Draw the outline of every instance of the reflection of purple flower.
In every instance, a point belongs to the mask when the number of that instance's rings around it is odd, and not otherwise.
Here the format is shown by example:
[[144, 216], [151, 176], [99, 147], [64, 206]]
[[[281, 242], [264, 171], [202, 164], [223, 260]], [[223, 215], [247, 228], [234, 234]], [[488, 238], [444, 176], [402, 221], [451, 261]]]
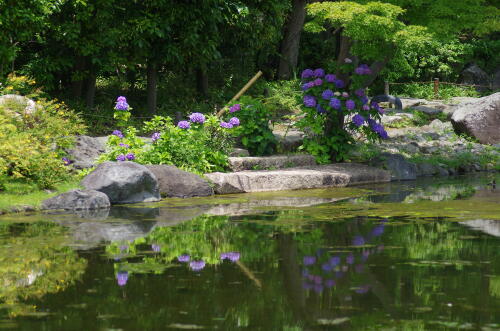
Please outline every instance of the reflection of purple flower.
[[305, 290], [309, 290], [313, 288], [313, 285], [307, 282], [303, 282], [302, 285]]
[[313, 70], [309, 69], [305, 69], [302, 73], [301, 76], [303, 79], [308, 78], [309, 78], [313, 77], [314, 73]]
[[362, 262], [365, 262], [368, 258], [370, 254], [369, 250], [364, 250], [362, 253]]
[[314, 96], [306, 95], [303, 98], [304, 105], [307, 107], [315, 107], [316, 105], [316, 100]]
[[182, 129], [189, 129], [190, 127], [190, 123], [187, 121], [179, 121], [177, 126]]
[[117, 156], [116, 155], [116, 160], [119, 161], [124, 161], [126, 160], [126, 156], [122, 154], [121, 154]]
[[307, 266], [310, 265], [314, 264], [316, 261], [316, 257], [314, 256], [304, 256], [303, 260], [303, 264]]
[[124, 137], [123, 133], [119, 130], [114, 130], [112, 133], [112, 135], [114, 135], [120, 138], [124, 138]]
[[327, 279], [325, 282], [325, 286], [329, 288], [334, 287], [336, 284], [335, 280], [331, 279]]
[[225, 253], [221, 253], [220, 257], [222, 260], [227, 259], [228, 259], [232, 262], [235, 262], [239, 260], [240, 258], [240, 253], [238, 252], [229, 252]]
[[328, 75], [324, 75], [326, 76], [324, 77], [327, 82], [330, 83], [334, 83], [336, 79], [336, 76], [332, 74], [326, 74]]
[[321, 293], [323, 290], [323, 286], [321, 284], [317, 284], [313, 286], [315, 287], [313, 288], [316, 293]]
[[370, 285], [364, 285], [359, 287], [354, 291], [359, 294], [364, 294], [368, 292], [370, 288]]
[[342, 278], [344, 276], [344, 272], [338, 271], [335, 273], [335, 277], [338, 278]]
[[193, 123], [198, 123], [203, 124], [205, 121], [205, 117], [202, 113], [196, 112], [189, 115], [189, 120]]
[[315, 69], [313, 73], [314, 77], [322, 77], [326, 74], [325, 73], [324, 69], [320, 68], [316, 69]]
[[385, 226], [384, 224], [380, 224], [373, 228], [371, 232], [371, 235], [375, 237], [382, 235], [384, 232]]
[[355, 272], [358, 273], [363, 273], [364, 271], [364, 265], [360, 264], [356, 265], [355, 266]]
[[334, 95], [333, 91], [329, 89], [327, 89], [322, 92], [322, 98], [325, 100], [330, 100]]
[[332, 257], [331, 257], [329, 261], [330, 265], [334, 266], [338, 266], [336, 265], [340, 264], [340, 257], [336, 256]]
[[179, 262], [183, 262], [183, 263], [191, 261], [190, 260], [190, 256], [186, 254], [184, 254], [177, 257], [177, 258]]
[[338, 110], [339, 109], [341, 108], [341, 102], [340, 100], [336, 98], [332, 98], [329, 103], [329, 106], [333, 108]]
[[320, 276], [314, 276], [314, 282], [317, 284], [321, 284], [322, 282], [322, 277]]
[[359, 126], [363, 125], [364, 121], [365, 121], [364, 117], [358, 114], [357, 114], [352, 118], [352, 122], [358, 127], [361, 127]]
[[240, 110], [241, 109], [241, 105], [239, 104], [235, 104], [229, 108], [230, 113], [232, 113]]
[[332, 271], [331, 270], [335, 267], [333, 266], [332, 265], [328, 263], [325, 263], [322, 265], [322, 269], [326, 272]]
[[191, 261], [189, 265], [191, 269], [191, 270], [195, 271], [199, 271], [203, 269], [204, 268], [206, 263], [202, 260], [198, 260], [200, 261]]
[[151, 137], [153, 143], [154, 142], [155, 142], [160, 139], [161, 135], [159, 132], [154, 132], [156, 133], [153, 133]]
[[152, 244], [151, 247], [154, 252], [160, 252], [161, 248], [161, 246], [156, 244]]
[[303, 277], [307, 277], [309, 274], [309, 270], [307, 269], [303, 269], [302, 271], [302, 275]]
[[362, 236], [358, 235], [354, 237], [352, 241], [352, 245], [355, 246], [360, 246], [365, 245], [365, 240]]
[[116, 276], [117, 282], [119, 286], [125, 286], [128, 280], [128, 272], [126, 271], [119, 271]]
[[346, 257], [346, 263], [349, 264], [353, 264], [354, 262], [354, 256], [352, 253], [350, 254]]

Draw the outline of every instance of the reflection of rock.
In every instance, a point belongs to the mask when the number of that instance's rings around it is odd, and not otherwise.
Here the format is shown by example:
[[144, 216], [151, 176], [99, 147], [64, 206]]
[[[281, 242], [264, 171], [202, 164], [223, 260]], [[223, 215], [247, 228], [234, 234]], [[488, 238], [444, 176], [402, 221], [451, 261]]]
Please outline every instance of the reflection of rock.
[[134, 206], [135, 207], [119, 206], [114, 206], [110, 211], [109, 216], [115, 219], [132, 220], [134, 221], [139, 220], [154, 220], [159, 214], [159, 208], [153, 208]]
[[496, 237], [500, 237], [500, 221], [479, 219], [477, 220], [473, 220], [469, 221], [461, 222], [460, 223], [477, 230], [481, 231], [485, 233]]
[[102, 192], [106, 194], [112, 204], [125, 203], [147, 202], [160, 201], [160, 196], [158, 182], [154, 174], [144, 166], [133, 162], [126, 161], [124, 162], [105, 162], [101, 164], [92, 172], [83, 179], [81, 183], [85, 188]]
[[183, 171], [174, 166], [166, 165], [145, 165], [156, 177], [159, 183], [160, 195], [168, 197], [178, 197], [182, 198], [197, 197], [201, 197], [213, 195], [214, 191], [207, 181], [195, 174]]
[[194, 205], [196, 206], [177, 207], [163, 208], [159, 208], [159, 212], [156, 218], [157, 223], [156, 226], [170, 226], [178, 224], [184, 221], [188, 221], [198, 216], [205, 214], [211, 207], [207, 205]]
[[374, 160], [371, 162], [375, 165], [382, 165], [391, 172], [391, 180], [415, 180], [417, 175], [417, 170], [415, 164], [408, 162], [401, 154], [382, 153], [379, 159]]
[[44, 200], [41, 205], [41, 209], [47, 210], [50, 209], [79, 210], [90, 210], [106, 208], [110, 208], [110, 202], [107, 195], [101, 192], [94, 190], [71, 190], [71, 191], [63, 193], [51, 198]]
[[425, 200], [436, 201], [434, 202], [467, 198], [471, 196], [475, 193], [475, 189], [471, 186], [442, 185], [442, 186], [429, 187], [421, 191], [417, 191], [409, 195], [405, 198], [404, 202], [409, 203]]

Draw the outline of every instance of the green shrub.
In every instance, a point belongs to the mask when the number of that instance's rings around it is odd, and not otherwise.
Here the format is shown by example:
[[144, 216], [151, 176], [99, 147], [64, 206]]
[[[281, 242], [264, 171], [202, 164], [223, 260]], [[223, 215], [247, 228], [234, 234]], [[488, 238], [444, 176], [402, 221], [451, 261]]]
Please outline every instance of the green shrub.
[[[394, 85], [390, 88], [392, 89], [391, 94], [401, 97], [420, 98], [430, 100], [435, 99], [434, 90], [434, 85], [433, 81], [428, 83], [411, 83], [398, 85]], [[454, 97], [476, 97], [480, 96], [478, 92], [472, 87], [451, 85], [445, 84], [440, 84], [439, 89], [438, 99], [448, 100]]]
[[226, 114], [226, 117], [230, 117], [236, 115], [242, 124], [234, 129], [234, 134], [239, 137], [240, 137], [242, 145], [247, 149], [251, 155], [267, 155], [271, 154], [275, 151], [277, 142], [276, 139], [269, 126], [272, 116], [271, 110], [259, 100], [248, 96], [243, 96], [237, 103], [233, 103], [233, 105], [239, 104], [241, 109], [233, 114], [232, 113]]

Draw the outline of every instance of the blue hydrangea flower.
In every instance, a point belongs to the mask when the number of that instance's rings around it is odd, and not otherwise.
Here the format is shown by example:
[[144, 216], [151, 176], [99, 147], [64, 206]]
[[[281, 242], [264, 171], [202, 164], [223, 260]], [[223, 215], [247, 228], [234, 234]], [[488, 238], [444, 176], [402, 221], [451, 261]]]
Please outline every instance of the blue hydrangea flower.
[[117, 98], [117, 100], [115, 108], [117, 110], [123, 111], [127, 111], [129, 108], [129, 106], [127, 102], [125, 97], [123, 96], [121, 96]]
[[232, 117], [229, 121], [229, 122], [233, 127], [235, 126], [239, 126], [240, 124], [240, 120], [236, 117]]
[[232, 123], [222, 121], [220, 124], [220, 127], [224, 128], [229, 129], [233, 128], [233, 124], [230, 124]]
[[346, 101], [346, 107], [348, 110], [352, 110], [355, 109], [356, 105], [354, 101], [350, 99]]
[[229, 112], [231, 113], [239, 111], [241, 109], [241, 105], [239, 104], [235, 104], [229, 108]]
[[203, 269], [205, 266], [206, 265], [205, 261], [201, 260], [197, 261], [191, 261], [189, 265], [191, 269], [191, 270], [195, 271], [199, 271]]
[[123, 133], [119, 130], [114, 130], [112, 133], [112, 135], [114, 135], [120, 138], [124, 138], [124, 137]]
[[202, 113], [196, 112], [189, 115], [189, 120], [193, 123], [199, 123], [203, 124], [205, 121], [205, 117]]
[[122, 154], [121, 154], [117, 156], [116, 155], [116, 160], [119, 161], [124, 161], [126, 160], [126, 156]]
[[311, 78], [315, 75], [314, 74], [313, 70], [309, 69], [306, 69], [302, 72], [301, 77], [304, 79]]
[[119, 271], [116, 276], [118, 285], [121, 286], [125, 286], [128, 280], [128, 272], [126, 271]]
[[184, 254], [177, 257], [177, 258], [179, 262], [185, 263], [190, 261], [190, 256], [186, 254]]
[[328, 89], [327, 89], [322, 92], [322, 98], [325, 100], [329, 100], [334, 96], [334, 92], [332, 90]]
[[155, 142], [160, 139], [161, 135], [159, 132], [154, 132], [156, 133], [153, 133], [151, 137], [153, 143], [154, 142]]
[[135, 160], [135, 155], [133, 153], [129, 153], [126, 155], [126, 159], [130, 161]]
[[334, 83], [336, 79], [336, 75], [332, 74], [329, 74], [325, 75], [324, 79], [329, 83]]
[[314, 96], [306, 95], [303, 98], [304, 105], [307, 107], [315, 107], [316, 105], [316, 100]]
[[339, 110], [341, 107], [341, 102], [340, 100], [336, 98], [332, 98], [329, 103], [329, 106], [333, 108], [334, 109]]
[[343, 80], [339, 79], [338, 79], [336, 81], [335, 79], [335, 84], [337, 88], [344, 88], [345, 86], [345, 82]]
[[187, 121], [180, 121], [177, 126], [182, 129], [189, 129], [190, 127], [190, 123]]
[[352, 122], [358, 127], [361, 127], [359, 126], [363, 125], [364, 121], [365, 121], [364, 117], [359, 114], [357, 114], [352, 118]]
[[325, 74], [325, 73], [324, 69], [320, 68], [316, 69], [315, 69], [313, 73], [314, 77], [320, 78], [324, 76]]

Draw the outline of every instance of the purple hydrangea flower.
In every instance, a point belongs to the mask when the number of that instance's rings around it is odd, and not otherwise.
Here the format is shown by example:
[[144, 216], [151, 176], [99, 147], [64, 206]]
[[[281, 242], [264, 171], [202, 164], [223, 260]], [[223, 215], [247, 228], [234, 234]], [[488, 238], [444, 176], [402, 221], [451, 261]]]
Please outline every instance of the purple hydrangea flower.
[[316, 257], [314, 256], [304, 256], [303, 260], [303, 264], [306, 266], [314, 264], [316, 261]]
[[229, 108], [229, 112], [231, 113], [239, 111], [241, 109], [241, 105], [239, 104], [235, 104]]
[[135, 160], [135, 155], [133, 153], [129, 153], [126, 155], [126, 159], [130, 161]]
[[374, 109], [378, 111], [379, 111], [380, 107], [378, 103], [376, 102], [372, 102], [371, 105], [372, 109]]
[[112, 135], [114, 135], [120, 138], [124, 138], [124, 137], [123, 133], [119, 130], [114, 130], [112, 133]]
[[303, 91], [305, 91], [309, 89], [314, 87], [315, 86], [314, 82], [307, 82], [309, 83], [304, 83], [301, 88], [302, 88]]
[[371, 124], [371, 127], [374, 132], [380, 135], [382, 135], [385, 131], [383, 125], [382, 125], [378, 123], [374, 122], [375, 123]]
[[349, 97], [349, 93], [345, 92], [343, 92], [342, 95], [342, 97], [347, 98]]
[[349, 99], [349, 100], [346, 101], [346, 108], [349, 110], [353, 110], [356, 106], [355, 102], [354, 101]]
[[307, 107], [315, 107], [316, 105], [316, 100], [314, 96], [306, 95], [303, 98], [304, 105]]
[[357, 114], [352, 118], [352, 122], [358, 127], [361, 127], [359, 126], [363, 125], [364, 121], [365, 121], [364, 117], [358, 114]]
[[117, 282], [119, 286], [125, 286], [128, 280], [128, 272], [126, 271], [119, 271], [116, 276]]
[[120, 147], [129, 148], [130, 146], [128, 144], [120, 143], [119, 145]]
[[116, 155], [116, 160], [119, 161], [124, 161], [126, 160], [126, 156], [122, 154], [121, 154], [117, 156]]
[[384, 108], [380, 107], [379, 106], [378, 113], [381, 115], [383, 115], [385, 112]]
[[221, 253], [220, 257], [222, 260], [227, 259], [228, 259], [232, 262], [235, 262], [239, 260], [240, 258], [240, 253], [238, 252], [229, 252], [225, 253]]
[[332, 90], [328, 89], [327, 89], [322, 92], [322, 98], [325, 100], [329, 100], [334, 96], [334, 92]]
[[121, 96], [117, 98], [117, 100], [115, 108], [117, 110], [123, 111], [127, 111], [129, 108], [129, 106], [127, 102], [125, 97], [123, 96]]
[[366, 64], [361, 64], [360, 66], [355, 69], [355, 73], [359, 75], [368, 75], [372, 73], [372, 72], [368, 65]]
[[324, 79], [329, 83], [334, 83], [336, 79], [336, 75], [332, 74], [329, 74], [325, 75]]
[[205, 117], [202, 113], [196, 112], [189, 115], [189, 120], [193, 123], [199, 123], [203, 124], [205, 121]]
[[319, 78], [318, 78], [313, 81], [313, 82], [315, 86], [321, 86], [323, 84], [323, 80]]
[[317, 104], [316, 107], [316, 109], [319, 114], [323, 114], [327, 112], [327, 110], [323, 108], [320, 104]]
[[361, 97], [365, 96], [365, 90], [363, 89], [357, 89], [355, 92], [356, 95], [361, 98]]
[[161, 246], [157, 244], [153, 244], [152, 243], [151, 248], [153, 251], [154, 252], [160, 252], [161, 250]]
[[201, 260], [197, 261], [191, 261], [189, 265], [191, 269], [191, 270], [195, 271], [199, 271], [203, 269], [205, 266], [206, 265], [205, 261]]
[[389, 138], [388, 134], [386, 130], [382, 129], [380, 133], [379, 131], [379, 136], [383, 139], [387, 139]]
[[304, 79], [311, 78], [315, 75], [314, 74], [313, 70], [309, 69], [306, 69], [302, 72], [301, 77]]
[[229, 121], [230, 124], [234, 126], [232, 127], [236, 126], [239, 126], [240, 124], [240, 120], [236, 117], [232, 117]]
[[355, 246], [361, 246], [365, 245], [365, 240], [362, 236], [358, 235], [354, 237], [352, 241], [352, 245]]
[[159, 132], [154, 132], [156, 133], [153, 133], [151, 137], [153, 143], [154, 142], [155, 142], [160, 139], [161, 135]]
[[339, 109], [341, 108], [341, 102], [340, 100], [336, 98], [332, 98], [329, 103], [329, 106], [333, 108], [334, 109], [340, 110]]
[[362, 106], [362, 110], [367, 111], [371, 108], [369, 106], [365, 104], [365, 105]]
[[62, 160], [65, 166], [69, 166], [70, 164], [74, 163], [74, 161], [69, 159], [70, 158], [64, 157], [63, 156]]
[[179, 262], [185, 263], [190, 261], [190, 256], [186, 254], [184, 254], [177, 257], [177, 258]]
[[326, 74], [325, 73], [324, 69], [320, 68], [316, 69], [315, 69], [313, 73], [314, 77], [322, 77]]
[[368, 98], [366, 95], [360, 98], [360, 99], [363, 105], [367, 104], [369, 99]]
[[344, 88], [345, 86], [345, 82], [343, 80], [337, 79], [335, 82], [336, 87], [339, 88]]
[[177, 126], [182, 129], [189, 129], [190, 127], [190, 123], [187, 121], [180, 121]]
[[233, 128], [233, 124], [232, 124], [228, 122], [223, 122], [223, 120], [220, 124], [220, 127], [224, 128], [229, 129]]

